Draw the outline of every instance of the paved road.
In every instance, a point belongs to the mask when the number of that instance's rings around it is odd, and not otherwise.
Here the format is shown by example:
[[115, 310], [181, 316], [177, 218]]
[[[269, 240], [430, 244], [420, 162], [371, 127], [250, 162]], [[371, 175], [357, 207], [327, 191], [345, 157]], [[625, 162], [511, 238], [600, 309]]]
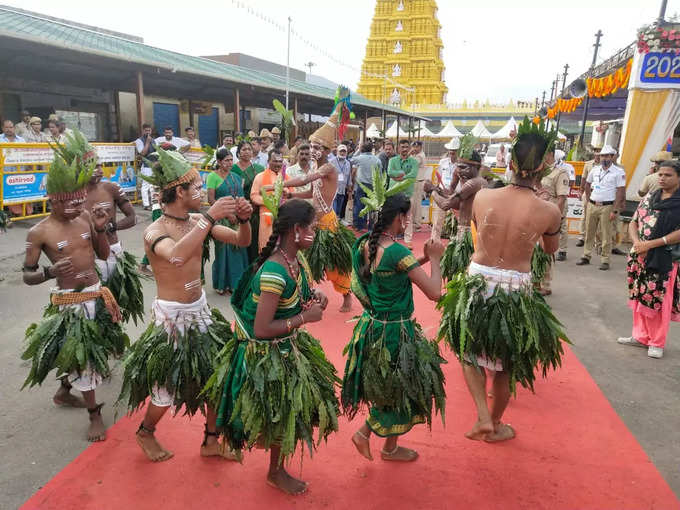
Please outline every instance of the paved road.
[[[680, 327], [672, 325], [665, 357], [661, 360], [650, 360], [642, 349], [628, 348], [615, 344], [616, 337], [630, 334], [631, 318], [627, 305], [624, 271], [625, 257], [614, 257], [611, 272], [600, 272], [596, 264], [581, 268], [574, 265], [580, 251], [571, 244], [568, 261], [558, 264], [553, 296], [549, 299], [557, 314], [567, 326], [576, 354], [676, 493], [680, 496], [680, 473], [677, 469], [677, 460], [680, 456], [680, 439], [678, 399], [680, 392], [680, 349], [676, 347]], [[21, 282], [21, 250], [28, 225], [18, 224], [6, 234], [0, 234], [0, 322], [4, 331], [0, 345], [0, 364], [4, 376], [0, 394], [0, 449], [3, 461], [0, 465], [0, 508], [16, 508], [88, 446], [83, 438], [87, 420], [83, 411], [55, 408], [50, 401], [57, 384], [46, 384], [41, 388], [19, 391], [28, 369], [28, 364], [20, 360], [24, 330], [30, 322], [38, 320], [49, 293], [49, 284], [30, 288]], [[105, 401], [104, 416], [107, 423], [114, 422], [112, 405], [120, 387], [120, 370], [117, 366], [113, 377], [98, 390], [99, 399]], [[127, 251], [141, 255], [141, 231], [150, 219], [148, 213], [139, 210], [141, 222], [134, 230], [120, 233]], [[211, 303], [226, 312], [227, 303], [209, 288], [205, 290]], [[154, 294], [154, 284], [150, 282], [145, 285], [145, 300], [150, 304]], [[132, 339], [138, 337], [142, 326], [127, 328]], [[573, 419], [588, 420], [588, 408]], [[210, 281], [210, 270], [207, 266], [207, 280]], [[565, 442], [579, 439], [564, 437]]]

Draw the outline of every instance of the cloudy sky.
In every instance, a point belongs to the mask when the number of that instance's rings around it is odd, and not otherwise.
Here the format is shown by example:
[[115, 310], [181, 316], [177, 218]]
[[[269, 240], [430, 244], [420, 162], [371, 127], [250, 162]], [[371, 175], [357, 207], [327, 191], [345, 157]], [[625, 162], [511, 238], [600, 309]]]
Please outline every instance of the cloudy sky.
[[[590, 64], [595, 33], [600, 29], [604, 32], [600, 61], [634, 41], [637, 28], [657, 18], [661, 0], [496, 0], [478, 0], [474, 2], [455, 0], [439, 0], [439, 19], [441, 23], [449, 102], [484, 100], [503, 102], [513, 99], [532, 100], [545, 89], [549, 91], [552, 81], [568, 62], [572, 78], [584, 72]], [[3, 0], [5, 4], [143, 37], [147, 44], [193, 55], [220, 54], [239, 52], [286, 64], [286, 20], [290, 15], [295, 31], [301, 35], [291, 39], [291, 66], [304, 70], [307, 62], [315, 62], [313, 73], [356, 87], [376, 0], [345, 0], [341, 2], [326, 2], [303, 0], [228, 0], [160, 1], [118, 0], [111, 2], [64, 0], [48, 3], [43, 0]], [[275, 20], [279, 27], [261, 19], [240, 5], [246, 4], [264, 16]], [[680, 13], [680, 0], [669, 0], [667, 14]]]

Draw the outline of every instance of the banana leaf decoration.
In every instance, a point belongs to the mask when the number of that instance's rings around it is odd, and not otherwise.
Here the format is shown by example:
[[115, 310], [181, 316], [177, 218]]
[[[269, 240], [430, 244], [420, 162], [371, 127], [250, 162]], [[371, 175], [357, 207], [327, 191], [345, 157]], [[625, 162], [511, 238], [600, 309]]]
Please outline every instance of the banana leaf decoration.
[[202, 146], [202, 150], [205, 154], [201, 162], [202, 168], [206, 168], [211, 170], [215, 168], [216, 160], [216, 150], [208, 145]]
[[272, 101], [274, 108], [281, 116], [282, 120], [281, 128], [283, 132], [283, 140], [287, 139], [289, 133], [292, 127], [296, 125], [295, 121], [294, 112], [293, 110], [288, 110], [279, 100], [275, 99]]
[[283, 178], [280, 175], [275, 181], [273, 193], [270, 193], [264, 190], [261, 190], [261, 194], [263, 199], [264, 206], [272, 213], [274, 221], [277, 219], [279, 207], [282, 199], [284, 186]]
[[378, 165], [373, 168], [372, 184], [373, 182], [373, 190], [369, 189], [360, 182], [358, 183], [366, 195], [366, 197], [362, 197], [361, 200], [365, 207], [360, 211], [359, 216], [363, 217], [372, 211], [379, 211], [384, 204], [386, 199], [399, 193], [406, 191], [415, 183], [415, 179], [407, 179], [398, 183], [387, 189], [387, 175], [382, 173]]

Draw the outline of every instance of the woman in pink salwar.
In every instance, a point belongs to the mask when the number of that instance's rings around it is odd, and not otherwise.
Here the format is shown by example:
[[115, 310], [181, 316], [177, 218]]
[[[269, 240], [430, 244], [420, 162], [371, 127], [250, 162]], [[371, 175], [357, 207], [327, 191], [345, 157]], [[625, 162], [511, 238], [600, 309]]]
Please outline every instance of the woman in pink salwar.
[[658, 172], [660, 189], [648, 195], [640, 203], [629, 226], [629, 231], [633, 244], [628, 261], [627, 269], [629, 293], [629, 306], [633, 312], [632, 336], [618, 338], [618, 344], [647, 347], [649, 358], [662, 358], [671, 319], [680, 322], [680, 276], [677, 262], [673, 260], [672, 247], [680, 242], [680, 162], [673, 160], [663, 163]]

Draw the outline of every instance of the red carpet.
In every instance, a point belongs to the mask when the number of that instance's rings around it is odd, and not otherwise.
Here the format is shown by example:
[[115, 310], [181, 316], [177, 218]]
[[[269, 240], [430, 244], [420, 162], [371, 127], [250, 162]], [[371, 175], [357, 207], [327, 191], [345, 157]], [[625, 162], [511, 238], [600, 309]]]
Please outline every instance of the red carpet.
[[[268, 455], [258, 449], [246, 454], [244, 465], [199, 457], [198, 450], [202, 437], [203, 419], [168, 418], [161, 422], [157, 435], [167, 449], [173, 450], [176, 456], [168, 462], [155, 464], [148, 462], [134, 441], [134, 433], [142, 415], [122, 419], [109, 430], [108, 441], [92, 445], [25, 503], [24, 509], [133, 509], [236, 508], [240, 510], [274, 508], [353, 509], [450, 509], [454, 508], [499, 509], [667, 509], [680, 507], [677, 498], [575, 356], [568, 350], [562, 369], [536, 385], [536, 395], [521, 390], [506, 412], [506, 420], [516, 428], [518, 435], [514, 441], [495, 445], [469, 441], [462, 436], [475, 420], [474, 408], [454, 356], [447, 350], [447, 404], [446, 429], [438, 420], [430, 433], [424, 425], [416, 428], [403, 439], [403, 444], [418, 449], [421, 458], [413, 464], [391, 464], [379, 460], [380, 441], [373, 439], [373, 463], [359, 457], [349, 439], [360, 424], [359, 418], [351, 424], [342, 418], [339, 432], [311, 458], [295, 459], [289, 469], [309, 482], [308, 494], [291, 498], [264, 484]], [[309, 328], [322, 342], [330, 359], [343, 371], [342, 351], [354, 324], [345, 322], [351, 316], [337, 314], [341, 299], [326, 285], [322, 286], [332, 296], [326, 320]], [[417, 315], [428, 335], [433, 335], [440, 320], [432, 304], [417, 290]]]

